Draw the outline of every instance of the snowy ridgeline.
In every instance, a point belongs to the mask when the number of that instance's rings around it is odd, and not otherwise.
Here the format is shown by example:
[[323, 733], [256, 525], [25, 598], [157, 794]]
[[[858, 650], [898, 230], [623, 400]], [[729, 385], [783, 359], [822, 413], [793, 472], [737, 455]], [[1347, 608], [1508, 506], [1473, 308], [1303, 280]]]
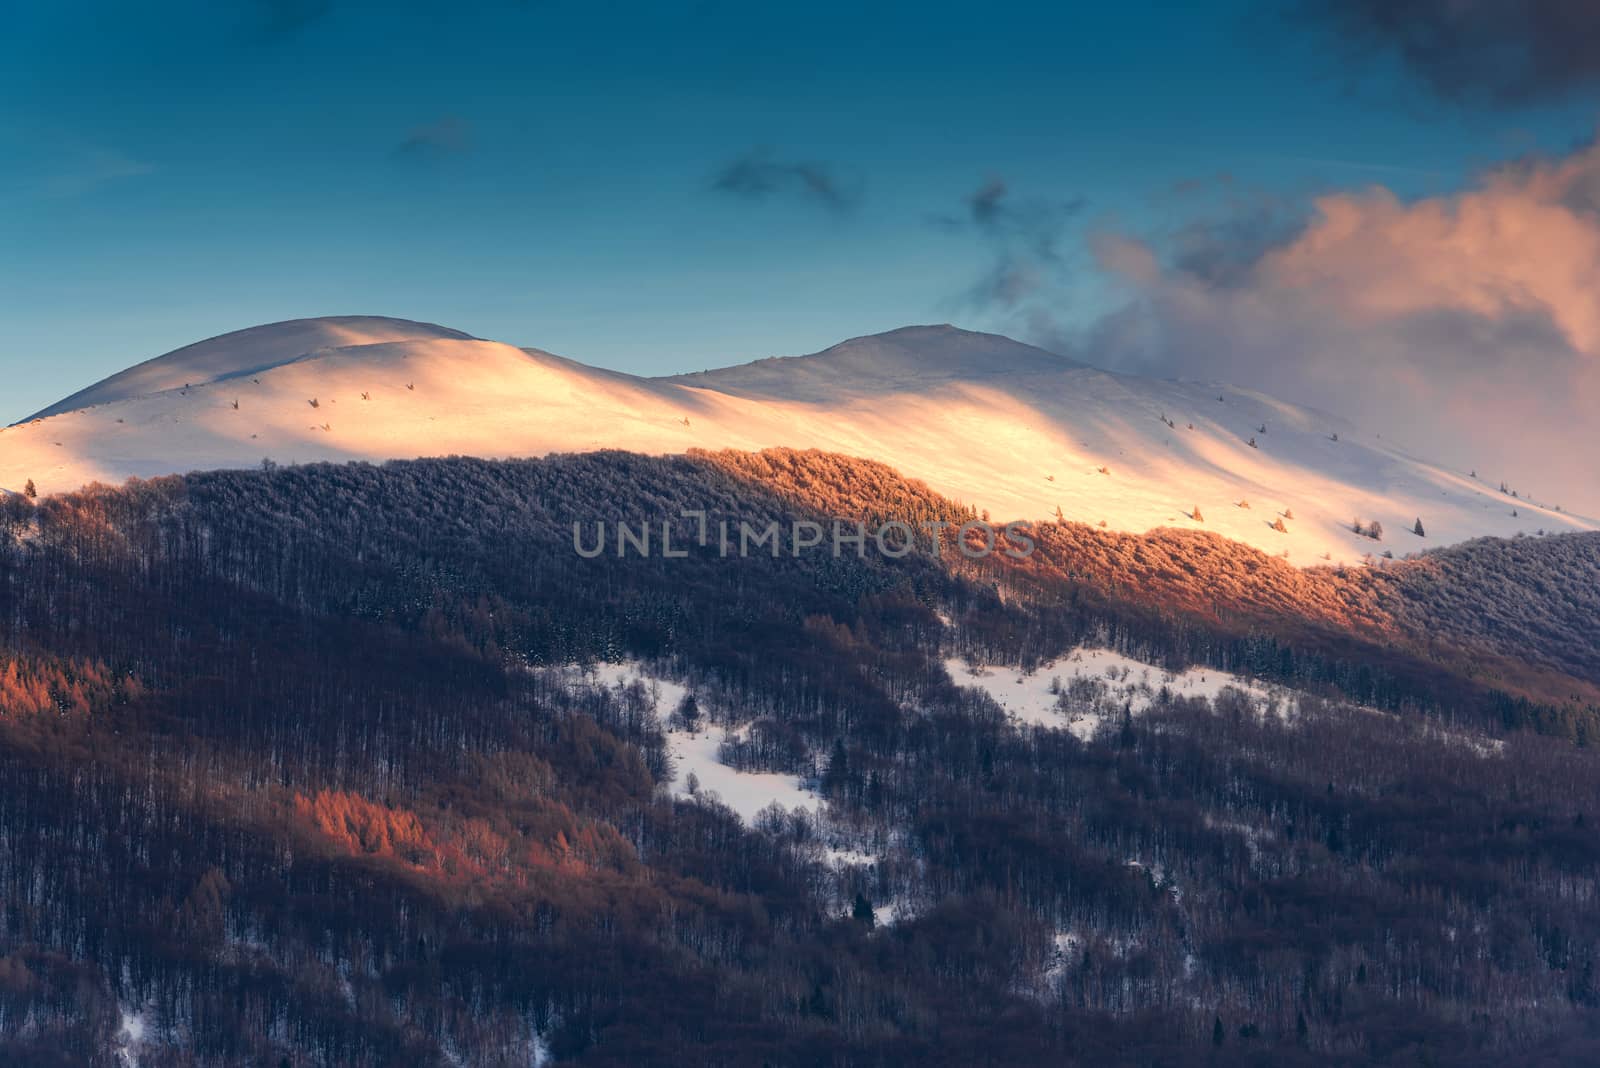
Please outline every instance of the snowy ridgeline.
[[1009, 519], [1044, 521], [1056, 516], [1109, 530], [1138, 533], [1160, 528], [1211, 532], [1304, 566], [1406, 555], [1472, 538], [1598, 529], [1600, 523], [1531, 499], [1489, 472], [1445, 468], [1414, 458], [1336, 418], [1242, 389], [1109, 374], [1000, 337], [940, 327], [909, 328], [843, 343], [819, 354], [667, 379], [640, 378], [426, 324], [358, 316], [274, 324], [225, 335], [138, 365], [53, 406], [25, 425], [0, 428], [0, 491], [56, 493], [99, 481], [275, 463], [403, 459], [421, 456], [529, 457], [612, 448], [659, 455], [702, 449], [809, 448], [877, 460], [949, 497]]

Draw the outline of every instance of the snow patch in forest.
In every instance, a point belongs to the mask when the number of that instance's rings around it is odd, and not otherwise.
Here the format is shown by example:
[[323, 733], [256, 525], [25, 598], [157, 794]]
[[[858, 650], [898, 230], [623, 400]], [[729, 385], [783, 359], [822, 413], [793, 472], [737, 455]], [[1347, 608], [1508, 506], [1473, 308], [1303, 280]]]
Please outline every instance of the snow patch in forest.
[[837, 870], [847, 868], [870, 866], [879, 862], [878, 858], [870, 854], [857, 849], [828, 846], [822, 852], [821, 859], [826, 865]]
[[143, 1011], [124, 1004], [119, 1006], [119, 1024], [113, 1049], [117, 1064], [131, 1068], [139, 1068], [140, 1064], [139, 1056], [149, 1030]]
[[[670, 717], [690, 691], [685, 685], [651, 674], [634, 661], [596, 664], [590, 681], [607, 689], [620, 689], [640, 682], [653, 703], [653, 710], [663, 730], [671, 766], [670, 791], [675, 798], [713, 798], [734, 811], [747, 826], [756, 826], [761, 813], [776, 803], [789, 812], [804, 811], [813, 823], [814, 837], [800, 851], [836, 874], [881, 864], [881, 856], [862, 847], [869, 845], [827, 820], [824, 799], [796, 776], [777, 773], [741, 771], [720, 761], [721, 744], [728, 738], [743, 738], [749, 725], [725, 726], [710, 722], [710, 711], [702, 705], [702, 726], [693, 732], [672, 727]], [[879, 923], [892, 923], [894, 916], [910, 916], [909, 906], [902, 905], [892, 914], [879, 907]], [[690, 775], [695, 779], [695, 790], [690, 790]]]
[[[519, 1053], [526, 1056], [529, 1068], [543, 1068], [553, 1062], [553, 1055], [545, 1039], [536, 1027], [530, 1026], [526, 1041], [521, 1046], [520, 1051], [514, 1049], [506, 1052], [506, 1063], [515, 1063], [514, 1059]], [[446, 1035], [439, 1039], [440, 1054], [451, 1068], [468, 1068], [471, 1063], [460, 1051], [450, 1036]]]
[[1082, 647], [1029, 673], [1010, 667], [975, 665], [961, 657], [946, 658], [943, 665], [957, 684], [977, 688], [991, 696], [1017, 723], [1067, 730], [1087, 742], [1104, 722], [1115, 721], [1125, 707], [1135, 715], [1150, 709], [1163, 689], [1178, 697], [1214, 700], [1231, 690], [1247, 701], [1261, 714], [1292, 715], [1299, 707], [1295, 692], [1210, 668], [1197, 667], [1178, 672], [1144, 663], [1107, 649]]
[[1268, 830], [1242, 822], [1219, 817], [1207, 811], [1201, 818], [1208, 829], [1240, 834], [1253, 864], [1260, 858], [1262, 841], [1272, 842], [1276, 837]]
[[[871, 906], [874, 928], [884, 928], [912, 920], [916, 915], [916, 911], [907, 899], [897, 896], [882, 904]], [[847, 900], [839, 903], [839, 910], [837, 914], [842, 919], [851, 920], [855, 918], [855, 905]]]
[[1171, 878], [1164, 865], [1157, 863], [1146, 863], [1137, 858], [1130, 858], [1124, 863], [1128, 868], [1143, 872], [1148, 879], [1153, 890], [1163, 890], [1175, 904], [1181, 904], [1183, 896], [1181, 887]]
[[1048, 991], [1055, 992], [1060, 982], [1074, 962], [1082, 956], [1082, 939], [1070, 930], [1058, 929], [1054, 934], [1052, 951], [1043, 975]]
[[543, 1068], [552, 1062], [553, 1056], [548, 1044], [542, 1035], [535, 1030], [532, 1035], [531, 1052], [531, 1068]]
[[695, 732], [670, 728], [667, 718], [690, 691], [683, 684], [645, 674], [636, 662], [597, 664], [594, 671], [601, 685], [614, 689], [639, 681], [653, 697], [656, 714], [663, 726], [673, 770], [670, 786], [673, 796], [690, 797], [690, 776], [695, 780], [699, 796], [713, 796], [736, 813], [748, 825], [753, 825], [758, 814], [775, 802], [790, 810], [805, 809], [816, 816], [822, 808], [822, 798], [806, 788], [799, 778], [786, 774], [741, 771], [722, 763], [719, 754], [724, 739], [738, 731], [707, 722]]

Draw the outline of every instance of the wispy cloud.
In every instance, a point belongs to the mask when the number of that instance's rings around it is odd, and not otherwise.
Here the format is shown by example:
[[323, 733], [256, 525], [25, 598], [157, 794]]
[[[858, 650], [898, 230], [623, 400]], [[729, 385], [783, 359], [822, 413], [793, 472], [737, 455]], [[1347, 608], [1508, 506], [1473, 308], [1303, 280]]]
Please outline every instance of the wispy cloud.
[[967, 196], [961, 213], [936, 215], [930, 222], [947, 231], [975, 234], [986, 243], [992, 262], [964, 296], [963, 303], [982, 308], [1015, 309], [1044, 288], [1065, 265], [1064, 240], [1085, 206], [1083, 199], [1016, 198], [1002, 178], [990, 177]]
[[154, 171], [155, 167], [121, 153], [108, 150], [95, 150], [81, 167], [52, 178], [45, 185], [45, 193], [51, 197], [78, 197], [124, 177], [139, 177]]
[[413, 128], [392, 151], [392, 155], [398, 159], [433, 159], [468, 152], [472, 146], [472, 131], [470, 123], [458, 117], [446, 116], [435, 121]]
[[1080, 215], [1085, 205], [1083, 198], [1049, 199], [1018, 199], [1011, 191], [1006, 181], [999, 177], [990, 177], [966, 198], [966, 216], [943, 216], [936, 220], [945, 226], [956, 229], [969, 225], [990, 240], [1007, 245], [1023, 247], [1040, 260], [1053, 262], [1060, 260], [1060, 242], [1070, 223]]
[[777, 196], [792, 196], [811, 201], [836, 212], [846, 212], [855, 207], [861, 196], [859, 184], [846, 186], [827, 165], [815, 162], [777, 159], [767, 149], [757, 149], [726, 164], [713, 175], [710, 186], [714, 191], [752, 200], [768, 199]]
[[116, 150], [74, 141], [65, 153], [61, 166], [43, 179], [38, 188], [38, 194], [49, 198], [68, 199], [86, 195], [115, 182], [152, 174], [156, 169], [153, 165]]

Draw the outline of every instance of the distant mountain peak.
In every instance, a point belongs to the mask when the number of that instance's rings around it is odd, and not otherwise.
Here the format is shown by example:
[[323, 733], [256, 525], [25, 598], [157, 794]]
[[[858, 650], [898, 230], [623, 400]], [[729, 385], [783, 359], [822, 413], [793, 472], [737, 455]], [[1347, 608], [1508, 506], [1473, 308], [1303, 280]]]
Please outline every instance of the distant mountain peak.
[[[969, 330], [950, 323], [939, 323], [937, 324], [910, 324], [862, 337], [893, 338], [912, 338], [942, 335], [960, 335], [964, 334], [985, 337], [998, 336], [982, 332]], [[860, 340], [860, 337], [846, 340]]]
[[946, 322], [933, 324], [910, 324], [880, 332], [849, 339], [841, 343], [868, 338], [912, 338], [945, 335], [965, 336], [973, 338], [1002, 338], [1009, 341], [1015, 340], [1002, 335], [989, 332], [972, 330]]
[[1066, 357], [998, 334], [968, 330], [948, 324], [910, 325], [875, 334], [853, 337], [813, 354], [772, 358], [669, 379], [687, 385], [706, 386], [738, 395], [812, 399], [847, 392], [916, 391], [953, 379], [984, 379], [1004, 375], [1051, 373], [1084, 366]]

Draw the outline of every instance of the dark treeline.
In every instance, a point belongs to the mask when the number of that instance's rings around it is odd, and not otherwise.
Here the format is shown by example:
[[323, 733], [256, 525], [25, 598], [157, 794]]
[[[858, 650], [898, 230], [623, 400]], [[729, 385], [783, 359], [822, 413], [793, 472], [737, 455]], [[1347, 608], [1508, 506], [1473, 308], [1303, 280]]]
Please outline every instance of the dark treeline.
[[[755, 525], [839, 516], [916, 521], [972, 514], [877, 465], [805, 453], [658, 459], [615, 453], [498, 463], [465, 459], [207, 473], [0, 507], [0, 1062], [115, 1065], [138, 1013], [150, 1063], [181, 1065], [528, 1065], [545, 1055], [586, 1064], [1417, 1064], [1590, 1063], [1598, 1057], [1600, 759], [1582, 741], [1594, 643], [1569, 632], [1540, 644], [1541, 623], [1569, 609], [1523, 605], [1513, 637], [1440, 627], [1432, 648], [1415, 636], [1429, 599], [1460, 608], [1533, 588], [1545, 556], [1427, 558], [1428, 577], [1290, 573], [1214, 545], [1051, 526], [1029, 565], [807, 554], [726, 559], [695, 545], [682, 560], [576, 556], [571, 522], [663, 521], [688, 508]], [[1087, 641], [1174, 668], [1198, 662], [1306, 690], [1288, 723], [1227, 695], [1212, 704], [1159, 692], [1137, 717], [1110, 707], [1093, 739], [1013, 725], [990, 699], [944, 672], [944, 656], [1028, 667]], [[668, 748], [646, 692], [591, 685], [583, 667], [624, 658], [688, 685], [709, 720], [730, 728], [729, 762], [799, 775], [829, 801], [828, 820], [772, 809], [751, 828], [710, 798], [672, 800]], [[1491, 678], [1464, 670], [1472, 650], [1535, 644], [1544, 674]], [[877, 862], [836, 868], [821, 861], [821, 837], [845, 837]], [[1564, 542], [1565, 568], [1593, 568], [1592, 542]], [[1459, 589], [1487, 567], [1526, 575], [1494, 578], [1494, 594]], [[878, 926], [872, 907], [892, 903], [900, 918]]]

